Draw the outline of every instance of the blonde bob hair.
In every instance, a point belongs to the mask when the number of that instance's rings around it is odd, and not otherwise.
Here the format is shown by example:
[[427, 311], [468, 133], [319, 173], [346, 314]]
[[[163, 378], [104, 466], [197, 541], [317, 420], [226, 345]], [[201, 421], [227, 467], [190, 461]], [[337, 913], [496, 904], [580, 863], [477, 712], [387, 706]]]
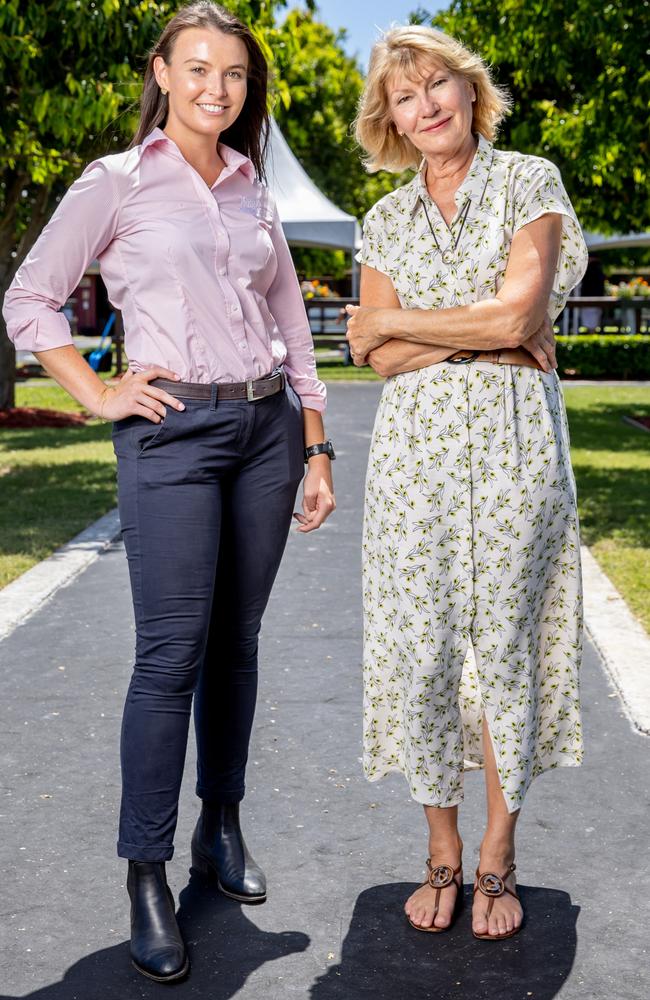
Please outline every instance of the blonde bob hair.
[[391, 29], [373, 46], [365, 88], [360, 99], [355, 125], [356, 139], [366, 152], [365, 165], [370, 172], [382, 169], [399, 172], [407, 168], [417, 168], [423, 156], [406, 137], [399, 135], [390, 113], [388, 91], [389, 81], [396, 76], [405, 76], [410, 79], [419, 78], [423, 65], [434, 63], [442, 64], [448, 71], [463, 78], [474, 87], [476, 99], [473, 105], [472, 131], [493, 141], [499, 124], [511, 109], [511, 99], [507, 92], [492, 81], [489, 69], [482, 59], [455, 39], [434, 28], [420, 25], [409, 25]]

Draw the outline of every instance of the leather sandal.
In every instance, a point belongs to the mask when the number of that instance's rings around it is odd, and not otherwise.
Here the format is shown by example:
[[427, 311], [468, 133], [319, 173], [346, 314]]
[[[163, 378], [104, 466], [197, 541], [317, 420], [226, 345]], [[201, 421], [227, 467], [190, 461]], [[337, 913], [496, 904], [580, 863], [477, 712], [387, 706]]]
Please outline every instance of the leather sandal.
[[[407, 918], [412, 927], [419, 931], [434, 933], [450, 930], [454, 923], [462, 907], [463, 895], [462, 862], [454, 871], [451, 866], [444, 864], [433, 866], [431, 858], [427, 858], [426, 865], [429, 871], [428, 877], [422, 885], [427, 885], [436, 890], [433, 918], [434, 923], [439, 910], [439, 903], [442, 890], [453, 884], [456, 888], [456, 899], [449, 925], [445, 927], [429, 926], [422, 926], [415, 923], [408, 916]], [[457, 876], [461, 877], [457, 881]]]
[[[518, 894], [508, 888], [505, 883], [506, 878], [517, 869], [513, 862], [502, 876], [489, 872], [481, 873], [477, 867], [476, 874], [477, 881], [473, 890], [474, 897], [479, 890], [489, 900], [485, 918], [489, 921], [495, 899], [507, 893], [520, 902]], [[473, 931], [474, 937], [481, 940], [490, 940], [494, 941], [508, 939], [519, 932], [521, 925], [503, 934], [493, 935], [488, 933], [478, 934]]]

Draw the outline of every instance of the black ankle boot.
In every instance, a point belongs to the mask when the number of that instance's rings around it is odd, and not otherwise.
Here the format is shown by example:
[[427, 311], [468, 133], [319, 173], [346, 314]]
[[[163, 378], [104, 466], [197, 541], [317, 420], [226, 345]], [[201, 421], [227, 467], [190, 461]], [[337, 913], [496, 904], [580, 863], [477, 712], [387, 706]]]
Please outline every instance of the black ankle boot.
[[129, 861], [127, 887], [131, 902], [131, 958], [136, 969], [149, 978], [159, 982], [178, 981], [187, 975], [190, 966], [184, 943], [176, 921], [173, 897], [167, 884], [164, 862], [141, 862]]
[[206, 876], [216, 876], [220, 892], [243, 903], [263, 903], [266, 899], [266, 877], [248, 851], [239, 824], [239, 804], [217, 805], [204, 803], [192, 840], [192, 868]]

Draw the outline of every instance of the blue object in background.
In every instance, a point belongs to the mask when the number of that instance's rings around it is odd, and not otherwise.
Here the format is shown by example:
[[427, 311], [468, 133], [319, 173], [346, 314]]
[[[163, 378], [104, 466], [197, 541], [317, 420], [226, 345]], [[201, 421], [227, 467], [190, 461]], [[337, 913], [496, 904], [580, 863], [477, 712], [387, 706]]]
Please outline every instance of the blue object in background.
[[97, 348], [90, 352], [87, 356], [87, 360], [93, 370], [98, 371], [102, 370], [101, 365], [104, 358], [112, 352], [112, 336], [111, 331], [115, 321], [115, 312], [111, 312], [109, 317], [101, 334], [100, 343]]

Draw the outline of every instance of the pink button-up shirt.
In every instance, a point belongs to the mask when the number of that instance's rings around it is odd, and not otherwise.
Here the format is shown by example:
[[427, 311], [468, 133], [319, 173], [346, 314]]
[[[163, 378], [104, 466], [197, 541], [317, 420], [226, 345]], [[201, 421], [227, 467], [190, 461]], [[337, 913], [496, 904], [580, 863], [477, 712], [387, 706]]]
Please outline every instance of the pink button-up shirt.
[[156, 127], [135, 149], [96, 160], [70, 188], [18, 271], [4, 301], [4, 314], [9, 336], [20, 350], [43, 351], [72, 343], [68, 320], [59, 310], [80, 281], [90, 261], [97, 257], [110, 300], [123, 314], [126, 353], [133, 371], [159, 364], [177, 373], [185, 382], [239, 382], [267, 374], [281, 364], [305, 406], [323, 412], [327, 393], [316, 372], [312, 337], [291, 257], [270, 192], [256, 179], [250, 159], [221, 143], [218, 150], [226, 166], [211, 189], [184, 158], [175, 143]]

